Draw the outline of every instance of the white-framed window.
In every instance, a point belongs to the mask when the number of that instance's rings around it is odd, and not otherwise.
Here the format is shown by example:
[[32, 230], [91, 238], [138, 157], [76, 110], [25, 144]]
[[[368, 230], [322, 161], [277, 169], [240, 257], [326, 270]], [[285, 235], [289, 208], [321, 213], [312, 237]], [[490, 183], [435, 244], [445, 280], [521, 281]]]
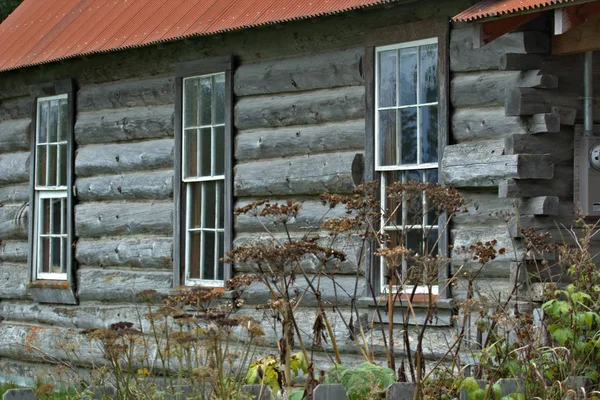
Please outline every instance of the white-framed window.
[[222, 286], [224, 282], [224, 266], [220, 259], [224, 258], [225, 242], [225, 199], [226, 131], [226, 74], [223, 72], [183, 78], [182, 121], [182, 182], [184, 194], [185, 224], [183, 233], [185, 246], [184, 261], [185, 268], [184, 277], [186, 285]]
[[[381, 184], [382, 217], [380, 222], [381, 230], [386, 233], [392, 246], [401, 244], [419, 254], [431, 254], [437, 252], [438, 234], [437, 219], [434, 212], [422, 212], [429, 209], [425, 195], [397, 204], [387, 196], [386, 186], [394, 182], [438, 182], [438, 154], [439, 140], [438, 123], [439, 95], [438, 38], [431, 38], [375, 48], [375, 170], [379, 172]], [[414, 288], [408, 277], [409, 262], [404, 258], [393, 279], [396, 283], [400, 275], [402, 289], [411, 292]], [[380, 277], [387, 276], [385, 261], [380, 259]], [[381, 279], [381, 291], [387, 291], [390, 283]], [[416, 287], [416, 293], [425, 293], [426, 287]], [[439, 289], [436, 284], [432, 289], [435, 295]], [[391, 213], [395, 214], [393, 218], [386, 217]]]
[[68, 109], [68, 94], [63, 94], [54, 96], [37, 98], [36, 110], [34, 180], [34, 201], [35, 213], [33, 248], [33, 267], [34, 273], [33, 280], [67, 280], [67, 253], [69, 249], [67, 234], [67, 204], [68, 188], [67, 175], [69, 159], [68, 150], [68, 139], [70, 135]]

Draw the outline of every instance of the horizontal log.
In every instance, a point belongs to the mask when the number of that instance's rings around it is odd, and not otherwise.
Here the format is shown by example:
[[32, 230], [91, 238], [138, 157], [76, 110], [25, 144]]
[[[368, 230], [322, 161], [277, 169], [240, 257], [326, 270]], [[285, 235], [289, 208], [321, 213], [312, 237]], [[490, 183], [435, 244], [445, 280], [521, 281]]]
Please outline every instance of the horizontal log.
[[78, 284], [78, 296], [81, 301], [94, 301], [115, 302], [142, 303], [147, 300], [137, 295], [144, 290], [155, 290], [160, 295], [166, 295], [170, 292], [172, 285], [172, 271], [158, 272], [160, 271], [130, 271], [120, 270], [90, 269], [86, 268], [77, 270]]
[[357, 120], [348, 122], [302, 126], [264, 130], [238, 132], [235, 139], [235, 161], [246, 161], [256, 159], [261, 159], [307, 155], [324, 152], [353, 150], [364, 148], [365, 138], [365, 120]]
[[80, 201], [123, 200], [167, 200], [173, 197], [173, 170], [167, 171], [157, 171], [119, 175], [112, 175], [83, 178], [79, 179], [74, 183], [77, 190], [77, 196]]
[[11, 239], [27, 239], [28, 235], [28, 206], [25, 204], [6, 204], [0, 207], [0, 237], [2, 240]]
[[75, 164], [76, 175], [80, 177], [107, 174], [115, 174], [127, 172], [162, 169], [163, 168], [173, 168], [173, 139], [164, 139], [141, 142], [99, 145], [91, 145], [80, 148], [77, 152]]
[[18, 153], [12, 153], [0, 154], [0, 178], [0, 186], [10, 185], [11, 184], [25, 182], [29, 181], [30, 153], [28, 152], [20, 152]]
[[485, 191], [479, 190], [461, 190], [461, 194], [468, 203], [465, 212], [461, 212], [455, 215], [452, 219], [452, 223], [460, 226], [466, 229], [471, 226], [493, 226], [501, 224], [503, 220], [503, 215], [509, 215], [514, 213], [515, 207], [514, 199], [499, 198], [496, 190]]
[[242, 64], [236, 71], [234, 79], [234, 92], [236, 96], [242, 96], [321, 89], [345, 86], [361, 85], [363, 81], [361, 64], [364, 51], [362, 47], [345, 50], [314, 54], [304, 56], [253, 64]]
[[536, 135], [510, 135], [505, 140], [505, 148], [507, 154], [549, 154], [552, 161], [555, 165], [573, 165], [574, 147], [573, 135], [568, 132], [559, 132]]
[[0, 153], [3, 153], [19, 151], [25, 151], [29, 150], [30, 138], [30, 119], [19, 119], [15, 120], [7, 120], [0, 123]]
[[500, 180], [509, 178], [530, 179], [551, 179], [553, 175], [553, 166], [550, 155], [504, 155], [504, 143], [500, 141], [484, 141], [480, 142], [468, 143], [446, 146], [442, 163], [442, 176], [445, 183], [449, 185], [461, 187], [490, 187], [497, 186]]
[[544, 215], [555, 216], [559, 214], [559, 210], [560, 202], [559, 198], [555, 196], [542, 196], [538, 197], [534, 197], [521, 200], [519, 204], [518, 209], [519, 213], [525, 215], [532, 215], [537, 216]]
[[[357, 234], [350, 237], [347, 235], [339, 235], [335, 237], [329, 236], [326, 232], [318, 231], [311, 231], [310, 236], [319, 238], [317, 242], [324, 247], [330, 247], [342, 252], [346, 255], [346, 259], [342, 261], [336, 259], [330, 261], [323, 265], [321, 260], [315, 256], [306, 256], [302, 261], [301, 265], [302, 269], [295, 270], [300, 275], [303, 273], [312, 274], [323, 273], [341, 275], [356, 275], [357, 271], [363, 271], [365, 252], [361, 239]], [[280, 243], [284, 243], [289, 240], [288, 235], [281, 230], [271, 229], [269, 234], [264, 229], [262, 233], [256, 232], [250, 233], [236, 234], [233, 244], [234, 248], [239, 246], [251, 244], [270, 242], [274, 240]], [[260, 270], [256, 264], [250, 263], [238, 263], [234, 266], [236, 273], [258, 273]], [[290, 234], [291, 240], [301, 240], [306, 232], [300, 232], [291, 230]]]
[[133, 238], [115, 239], [105, 238], [98, 240], [81, 239], [77, 242], [76, 249], [76, 258], [79, 264], [100, 267], [127, 267], [149, 269], [172, 269], [173, 265], [172, 260], [173, 242], [173, 238], [157, 237], [144, 237], [142, 238]]
[[249, 97], [240, 99], [235, 106], [234, 114], [235, 125], [238, 130], [312, 124], [350, 120], [364, 118], [364, 86], [353, 86], [340, 88], [307, 92], [295, 94], [272, 96]]
[[133, 107], [156, 106], [170, 104], [174, 104], [174, 78], [171, 76], [165, 76], [148, 79], [121, 81], [91, 86], [84, 86], [78, 91], [77, 100], [77, 112], [94, 111], [105, 109], [116, 109], [128, 107]]
[[144, 321], [144, 315], [149, 311], [145, 305], [133, 304], [120, 304], [116, 305], [106, 304], [83, 303], [76, 306], [61, 306], [19, 302], [10, 302], [2, 301], [0, 305], [0, 315], [6, 316], [10, 315], [10, 322], [47, 325], [73, 329], [84, 329], [107, 328], [112, 324], [124, 321], [133, 323], [136, 328], [140, 326], [139, 321], [140, 317]]
[[234, 193], [238, 197], [251, 196], [294, 195], [313, 195], [325, 192], [344, 193], [351, 191], [356, 185], [361, 183], [363, 178], [364, 163], [362, 154], [354, 152], [332, 153], [284, 159], [243, 163], [237, 164], [235, 168]]
[[27, 293], [27, 264], [23, 263], [14, 263], [4, 262], [0, 264], [0, 300], [13, 299], [24, 299], [29, 297]]
[[571, 126], [575, 124], [577, 112], [577, 110], [572, 108], [556, 106], [551, 106], [551, 113], [559, 115], [561, 125], [567, 125]]
[[[509, 90], [505, 104], [506, 110], [506, 115], [516, 116], [517, 115], [531, 115], [541, 113], [551, 113], [553, 107], [562, 107], [576, 109], [576, 119], [583, 118], [583, 105], [580, 92], [574, 92], [572, 88], [567, 87], [567, 89], [559, 90], [550, 90], [530, 88], [516, 88]], [[600, 111], [600, 102], [595, 97], [593, 109], [595, 114]]]
[[455, 141], [460, 143], [465, 141], [474, 140], [501, 139], [511, 134], [524, 134], [529, 132], [530, 125], [526, 119], [518, 117], [506, 117], [504, 107], [498, 108], [469, 108], [459, 109], [454, 112], [451, 120], [452, 134]]
[[9, 99], [3, 99], [0, 103], [0, 121], [4, 121], [12, 119], [14, 120], [31, 118], [32, 113], [33, 109], [33, 100], [31, 96], [27, 90], [27, 93], [22, 93], [21, 95], [26, 97], [17, 97]]
[[557, 113], [544, 113], [542, 114], [536, 114], [531, 117], [531, 123], [529, 133], [543, 133], [550, 132], [552, 133], [560, 131], [560, 115]]
[[23, 203], [29, 200], [29, 184], [18, 184], [20, 185], [8, 186], [0, 186], [0, 205], [8, 203]]
[[128, 203], [88, 203], [80, 204], [75, 207], [75, 223], [77, 237], [92, 237], [146, 234], [161, 235], [171, 235], [173, 230], [172, 220], [173, 206], [171, 202], [166, 203], [146, 202]]
[[550, 40], [546, 33], [535, 31], [530, 31], [514, 32], [506, 34], [486, 45], [477, 49], [473, 49], [473, 28], [451, 29], [450, 50], [450, 66], [451, 70], [456, 72], [461, 71], [494, 70], [498, 68], [500, 55], [507, 53], [531, 54], [544, 54], [550, 52]]
[[173, 136], [174, 128], [174, 107], [170, 105], [155, 107], [139, 107], [116, 110], [78, 113], [75, 129], [75, 137], [78, 144], [83, 145], [99, 143], [108, 143], [132, 140], [157, 139]]
[[541, 72], [538, 68], [538, 70], [525, 71], [521, 73], [521, 78], [519, 83], [519, 87], [526, 88], [541, 88], [550, 89], [558, 87], [558, 78], [556, 75], [548, 74]]
[[472, 265], [472, 255], [470, 251], [470, 247], [480, 242], [484, 243], [496, 240], [497, 244], [493, 247], [497, 250], [503, 249], [507, 250], [502, 254], [497, 254], [493, 262], [515, 262], [515, 249], [519, 258], [522, 251], [522, 247], [512, 247], [520, 245], [512, 240], [510, 233], [504, 221], [498, 221], [499, 225], [491, 225], [486, 227], [456, 226], [451, 230], [451, 238], [453, 246], [451, 250], [451, 258], [453, 262], [453, 270], [463, 264]]
[[501, 181], [499, 185], [499, 197], [510, 198], [523, 198], [545, 196], [556, 196], [560, 198], [572, 198], [573, 194], [573, 168], [568, 166], [556, 166], [554, 170], [554, 178], [549, 180], [545, 179], [533, 179], [529, 180], [509, 179]]
[[2, 240], [0, 243], [0, 261], [3, 261], [17, 263], [25, 263], [27, 262], [29, 246], [27, 241]]
[[537, 70], [540, 68], [542, 61], [542, 56], [539, 54], [524, 54], [507, 53], [500, 55], [499, 64], [499, 69], [503, 71], [522, 71]]
[[494, 72], [459, 74], [455, 75], [451, 82], [451, 98], [452, 106], [456, 108], [465, 107], [487, 107], [503, 105], [507, 95], [508, 89], [518, 86], [521, 80], [521, 72], [504, 72], [494, 71]]

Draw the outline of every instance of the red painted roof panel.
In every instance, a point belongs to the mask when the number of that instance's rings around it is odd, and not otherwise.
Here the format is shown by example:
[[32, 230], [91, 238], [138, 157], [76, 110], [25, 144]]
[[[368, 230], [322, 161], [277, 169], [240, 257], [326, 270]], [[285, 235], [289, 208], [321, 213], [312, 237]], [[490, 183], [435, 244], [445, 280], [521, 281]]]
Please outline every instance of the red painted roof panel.
[[486, 18], [505, 16], [515, 13], [530, 11], [560, 4], [573, 2], [575, 0], [483, 0], [452, 18], [453, 21], [460, 22], [468, 22]]
[[192, 36], [209, 35], [217, 33], [326, 15], [392, 2], [400, 0], [42, 0], [25, 0], [0, 26], [0, 71], [10, 70], [28, 66], [41, 64], [78, 56], [100, 53], [176, 40]]

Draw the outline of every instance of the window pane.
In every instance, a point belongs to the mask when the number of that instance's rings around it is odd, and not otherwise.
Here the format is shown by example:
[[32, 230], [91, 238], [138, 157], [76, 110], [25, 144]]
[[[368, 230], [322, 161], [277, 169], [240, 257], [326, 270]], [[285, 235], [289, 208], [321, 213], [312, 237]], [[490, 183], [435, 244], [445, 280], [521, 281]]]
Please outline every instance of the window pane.
[[202, 183], [195, 183], [191, 184], [186, 185], [191, 192], [191, 195], [187, 198], [191, 200], [187, 206], [189, 210], [190, 216], [190, 225], [187, 229], [194, 228], [200, 228], [201, 226], [202, 195]]
[[50, 204], [52, 214], [51, 215], [51, 229], [50, 234], [61, 235], [61, 228], [62, 206], [62, 202], [60, 198], [58, 199], [50, 199]]
[[417, 47], [413, 48], [400, 49], [400, 105], [413, 105], [417, 103]]
[[40, 101], [39, 104], [38, 127], [38, 143], [47, 143], [47, 128], [49, 112], [49, 101]]
[[198, 146], [197, 129], [193, 128], [191, 129], [186, 129], [184, 132], [183, 148], [184, 156], [184, 162], [185, 164], [183, 168], [185, 178], [194, 177], [198, 176]]
[[211, 176], [211, 162], [212, 164], [211, 155], [212, 150], [211, 147], [212, 146], [211, 139], [211, 128], [204, 128], [200, 130], [200, 172], [199, 176]]
[[36, 146], [36, 181], [38, 186], [46, 186], [46, 167], [47, 159], [46, 161], [47, 153], [47, 145]]
[[[402, 205], [403, 195], [394, 195], [393, 199], [386, 195], [386, 208], [384, 217], [385, 217], [387, 221], [386, 225], [393, 227], [402, 227], [402, 215], [403, 209]], [[401, 182], [403, 171], [391, 171], [386, 173], [386, 182], [387, 186], [388, 186], [395, 182]]]
[[218, 223], [218, 228], [224, 228], [224, 186], [223, 181], [218, 181], [216, 182], [217, 188], [217, 205], [218, 219], [217, 217]]
[[204, 190], [204, 196], [203, 213], [204, 217], [203, 226], [205, 228], [215, 228], [216, 208], [216, 198], [217, 194], [216, 187], [216, 182], [203, 182]]
[[223, 175], [225, 168], [225, 129], [223, 125], [219, 127], [214, 127], [215, 153], [215, 175]]
[[424, 107], [420, 108], [420, 116], [421, 148], [421, 162], [424, 163], [438, 162], [438, 106], [431, 106], [429, 107]]
[[417, 163], [417, 107], [412, 108], [400, 109], [402, 148], [401, 164], [413, 164]]
[[67, 242], [66, 238], [62, 237], [61, 240], [62, 253], [61, 254], [61, 273], [65, 273], [67, 272], [66, 268], [67, 262]]
[[56, 186], [57, 174], [57, 145], [48, 145], [48, 181], [45, 186]]
[[[398, 259], [394, 265], [386, 264], [395, 260], [382, 260], [383, 266], [383, 273], [390, 278], [394, 284], [398, 284], [398, 276], [402, 276], [402, 259]], [[389, 247], [395, 247], [403, 244], [403, 236], [402, 231], [388, 231], [389, 239], [385, 246]]]
[[58, 121], [59, 119], [58, 132], [58, 141], [66, 141], [68, 136], [68, 103], [67, 99], [59, 99], [59, 114]]
[[407, 232], [406, 238], [407, 242], [406, 244], [407, 248], [413, 252], [413, 254], [422, 254], [423, 235], [423, 231], [420, 229], [412, 229]]
[[391, 50], [389, 51], [384, 51], [379, 53], [379, 84], [378, 88], [379, 92], [379, 107], [390, 107], [396, 105], [397, 83], [396, 71], [397, 71], [397, 50]]
[[187, 235], [188, 239], [189, 253], [189, 257], [186, 263], [186, 266], [188, 270], [188, 277], [191, 279], [200, 279], [200, 264], [201, 242], [201, 236], [200, 232], [191, 232]]
[[[218, 259], [220, 260], [224, 258], [224, 234], [225, 233], [222, 232], [218, 233], [218, 242], [217, 246], [218, 252]], [[223, 280], [224, 278], [224, 264], [220, 261], [218, 261], [217, 278], [219, 280]]]
[[57, 142], [58, 118], [58, 100], [52, 100], [48, 103], [50, 103], [49, 126], [48, 127], [48, 142]]
[[50, 273], [62, 273], [61, 258], [61, 237], [50, 237], [51, 251], [51, 264]]
[[184, 105], [183, 103], [184, 111], [184, 128], [193, 127], [197, 126], [198, 122], [198, 101], [199, 97], [198, 84], [198, 79], [194, 78], [189, 79], [184, 79]]
[[379, 141], [378, 145], [379, 149], [379, 155], [380, 165], [384, 166], [395, 165], [397, 164], [396, 156], [397, 152], [396, 115], [397, 111], [393, 109], [391, 110], [385, 110], [379, 111]]
[[437, 255], [438, 251], [438, 243], [437, 245], [438, 237], [438, 230], [434, 228], [426, 231], [427, 233], [425, 253], [434, 256], [432, 255]]
[[42, 237], [39, 241], [40, 248], [39, 251], [40, 258], [38, 262], [38, 271], [42, 273], [47, 273], [51, 272], [50, 265], [50, 239], [46, 237]]
[[[415, 225], [422, 225], [423, 213], [423, 196], [422, 192], [414, 191], [409, 191], [406, 193], [407, 213], [407, 218], [405, 222], [406, 226], [411, 227]], [[406, 183], [413, 181], [422, 182], [423, 175], [422, 171], [406, 171]]]
[[204, 126], [207, 125], [211, 125], [212, 121], [212, 77], [205, 77], [200, 79], [200, 125]]
[[215, 275], [214, 271], [215, 267], [215, 232], [206, 231], [202, 233], [204, 237], [203, 252], [203, 266], [204, 266], [202, 279], [206, 279], [208, 280], [215, 279]]
[[40, 225], [39, 229], [41, 234], [50, 234], [50, 218], [51, 212], [50, 203], [49, 199], [41, 199], [41, 208], [39, 211], [40, 213], [39, 217]]
[[[426, 220], [427, 225], [432, 225], [437, 224], [438, 213], [437, 209], [433, 208], [428, 199], [428, 205], [427, 222]], [[426, 173], [426, 181], [432, 183], [438, 183], [438, 169], [432, 169], [430, 170], [426, 170], [425, 175]]]
[[225, 104], [225, 74], [219, 74], [214, 77], [215, 87], [215, 109], [214, 124], [224, 124]]
[[433, 44], [420, 47], [420, 78], [421, 76], [420, 89], [421, 103], [438, 102], [438, 76], [437, 53], [437, 44]]
[[58, 186], [62, 186], [66, 185], [67, 181], [67, 144], [59, 144], [58, 147], [59, 169], [58, 174]]

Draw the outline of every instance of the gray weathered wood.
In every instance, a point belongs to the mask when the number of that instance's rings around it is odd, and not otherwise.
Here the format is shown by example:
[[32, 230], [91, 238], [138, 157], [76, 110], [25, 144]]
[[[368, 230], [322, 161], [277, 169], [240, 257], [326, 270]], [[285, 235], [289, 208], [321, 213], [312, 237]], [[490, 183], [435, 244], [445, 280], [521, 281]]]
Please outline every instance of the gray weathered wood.
[[79, 90], [77, 98], [77, 112], [94, 111], [105, 109], [109, 109], [131, 107], [156, 106], [174, 103], [174, 78], [171, 76], [164, 76], [147, 79], [141, 79], [121, 81], [93, 86], [84, 86]]
[[15, 120], [7, 120], [0, 123], [0, 153], [3, 153], [19, 151], [26, 151], [29, 149], [30, 131], [30, 119], [19, 119]]
[[520, 214], [527, 215], [532, 215], [536, 216], [541, 215], [548, 215], [555, 216], [559, 214], [559, 209], [560, 201], [558, 197], [554, 196], [541, 196], [539, 197], [534, 197], [521, 200], [518, 206], [518, 210]]
[[497, 186], [500, 180], [508, 178], [533, 179], [549, 179], [553, 177], [553, 166], [550, 155], [504, 155], [504, 143], [500, 141], [484, 141], [486, 142], [469, 143], [447, 146], [444, 152], [444, 157], [442, 161], [442, 173], [443, 181], [449, 185], [461, 187], [484, 187]]
[[14, 263], [4, 262], [0, 264], [0, 299], [24, 299], [28, 297], [27, 290], [27, 264], [23, 263]]
[[80, 239], [77, 243], [75, 256], [79, 264], [100, 267], [119, 267], [123, 266], [128, 267], [146, 269], [172, 269], [172, 261], [173, 239], [169, 237], [142, 237], [138, 238], [133, 238], [113, 239], [105, 238], [98, 240]]
[[173, 117], [174, 109], [172, 105], [153, 107], [139, 107], [115, 110], [78, 113], [75, 129], [75, 139], [79, 145], [84, 145], [98, 143], [107, 143], [131, 140], [152, 139], [158, 139], [173, 136]]
[[0, 261], [23, 263], [27, 262], [28, 252], [28, 243], [25, 241], [3, 240], [0, 243]]
[[505, 148], [507, 154], [549, 154], [555, 165], [572, 165], [573, 161], [573, 135], [568, 132], [558, 132], [536, 135], [524, 135], [520, 134], [508, 136], [505, 140]]
[[558, 87], [558, 77], [555, 75], [542, 73], [540, 70], [522, 71], [521, 78], [519, 83], [519, 87], [537, 88], [541, 88], [550, 89]]
[[28, 206], [25, 204], [7, 204], [0, 207], [0, 237], [2, 240], [11, 239], [22, 239], [27, 238], [28, 222]]
[[506, 117], [504, 108], [496, 107], [498, 108], [470, 108], [458, 109], [453, 113], [451, 122], [452, 134], [455, 141], [462, 142], [471, 140], [492, 139], [500, 139], [512, 134], [524, 134], [529, 132], [529, 124], [526, 119], [518, 117]]
[[415, 383], [401, 382], [397, 382], [392, 384], [387, 388], [386, 393], [386, 400], [390, 400], [411, 399], [414, 397], [415, 387]]
[[[485, 227], [457, 226], [451, 230], [452, 241], [453, 245], [452, 252], [453, 267], [455, 270], [460, 267], [462, 263], [472, 262], [469, 250], [470, 246], [480, 242], [497, 241], [496, 250], [503, 248], [507, 250], [504, 254], [498, 254], [493, 262], [514, 262], [513, 243], [511, 239], [510, 233], [504, 221], [498, 219], [497, 225], [490, 225]], [[485, 267], [494, 268], [493, 263]], [[488, 276], [492, 276], [489, 271]], [[502, 273], [510, 273], [506, 271]]]
[[327, 52], [318, 54], [260, 63], [242, 65], [236, 70], [234, 80], [234, 92], [236, 96], [241, 96], [309, 90], [358, 85], [363, 83], [361, 63], [364, 49], [360, 48], [354, 48], [346, 50]]
[[118, 200], [167, 200], [173, 197], [173, 172], [169, 170], [167, 171], [155, 171], [135, 173], [119, 175], [105, 175], [78, 179], [75, 183], [78, 200], [83, 201]]
[[321, 384], [316, 387], [313, 393], [313, 400], [347, 400], [346, 390], [343, 385], [339, 384]]
[[356, 120], [347, 122], [292, 127], [264, 130], [238, 132], [235, 139], [235, 161], [245, 161], [254, 159], [273, 158], [315, 154], [316, 153], [336, 151], [344, 151], [363, 148], [365, 140], [365, 120]]
[[498, 68], [500, 55], [507, 53], [512, 53], [525, 54], [529, 53], [540, 54], [548, 53], [550, 50], [550, 41], [548, 35], [542, 32], [532, 31], [515, 32], [504, 35], [485, 46], [478, 49], [473, 49], [473, 33], [472, 28], [465, 28], [451, 30], [450, 51], [450, 66], [452, 71], [460, 71], [493, 70]]
[[490, 71], [455, 75], [451, 82], [451, 100], [452, 106], [457, 108], [464, 107], [486, 107], [503, 105], [505, 101], [508, 90], [513, 87], [517, 87], [521, 80], [521, 76], [520, 72], [516, 72]]
[[120, 203], [85, 203], [75, 206], [75, 221], [77, 237], [89, 237], [131, 235], [141, 234], [168, 235], [172, 234], [172, 216], [173, 208], [172, 203], [146, 202], [136, 202]]
[[577, 110], [572, 108], [556, 106], [551, 106], [551, 113], [559, 115], [561, 125], [567, 125], [571, 126], [575, 124]]
[[499, 56], [499, 69], [505, 71], [521, 71], [538, 70], [542, 62], [542, 56], [538, 54], [524, 54], [506, 53]]
[[529, 131], [531, 133], [560, 132], [560, 115], [557, 113], [543, 113], [541, 114], [536, 114], [531, 117], [531, 123]]
[[551, 109], [551, 100], [545, 96], [545, 90], [526, 88], [511, 88], [508, 92], [505, 104], [505, 111], [507, 116], [533, 115], [534, 114], [549, 113]]
[[61, 282], [57, 285], [53, 284], [48, 286], [45, 281], [36, 281], [29, 287], [29, 293], [32, 299], [35, 303], [48, 304], [59, 304], [78, 305], [78, 300], [74, 288], [67, 282]]
[[466, 212], [457, 213], [452, 219], [452, 224], [460, 225], [464, 225], [466, 230], [469, 227], [479, 227], [484, 226], [497, 225], [502, 218], [502, 214], [510, 214], [514, 213], [514, 199], [499, 198], [497, 191], [493, 189], [487, 190], [479, 190], [462, 190], [461, 194], [467, 201]]
[[234, 111], [235, 126], [238, 130], [322, 123], [364, 118], [364, 86], [354, 86], [333, 89], [314, 91], [297, 94], [271, 96], [249, 97], [243, 98], [238, 101]]
[[37, 400], [37, 397], [33, 389], [29, 388], [19, 388], [17, 389], [10, 389], [5, 392], [3, 396], [3, 400]]
[[362, 154], [353, 152], [332, 153], [284, 159], [241, 163], [235, 166], [234, 191], [235, 196], [257, 196], [317, 194], [328, 192], [343, 193], [351, 190], [362, 181], [364, 167]]
[[[33, 100], [27, 87], [27, 91], [19, 94], [25, 97], [16, 97], [0, 101], [0, 121], [23, 119], [31, 118]], [[7, 94], [2, 91], [3, 96]], [[8, 79], [8, 81], [12, 81], [12, 79]]]
[[82, 177], [105, 174], [116, 174], [126, 172], [152, 170], [167, 168], [172, 168], [173, 164], [173, 139], [162, 139], [149, 141], [130, 143], [120, 143], [100, 145], [92, 145], [83, 147], [78, 149], [75, 162], [76, 176]]
[[30, 158], [29, 152], [21, 152], [17, 153], [10, 153], [0, 154], [0, 186], [8, 185], [16, 183], [28, 182], [29, 178]]
[[141, 303], [147, 300], [137, 295], [142, 291], [150, 289], [154, 290], [160, 294], [165, 295], [169, 293], [172, 285], [172, 271], [166, 271], [162, 272], [154, 271], [130, 271], [120, 270], [90, 269], [86, 268], [77, 270], [78, 282], [78, 296], [81, 301], [100, 301]]
[[509, 179], [501, 181], [499, 185], [499, 196], [506, 198], [528, 197], [551, 196], [556, 196], [560, 198], [567, 198], [573, 196], [573, 168], [566, 166], [556, 166], [554, 169], [555, 178], [548, 180], [543, 180], [535, 179], [529, 180]]
[[8, 186], [4, 186], [0, 187], [0, 205], [8, 203], [18, 203], [27, 202], [29, 199], [29, 188], [28, 184], [19, 184], [21, 185]]

